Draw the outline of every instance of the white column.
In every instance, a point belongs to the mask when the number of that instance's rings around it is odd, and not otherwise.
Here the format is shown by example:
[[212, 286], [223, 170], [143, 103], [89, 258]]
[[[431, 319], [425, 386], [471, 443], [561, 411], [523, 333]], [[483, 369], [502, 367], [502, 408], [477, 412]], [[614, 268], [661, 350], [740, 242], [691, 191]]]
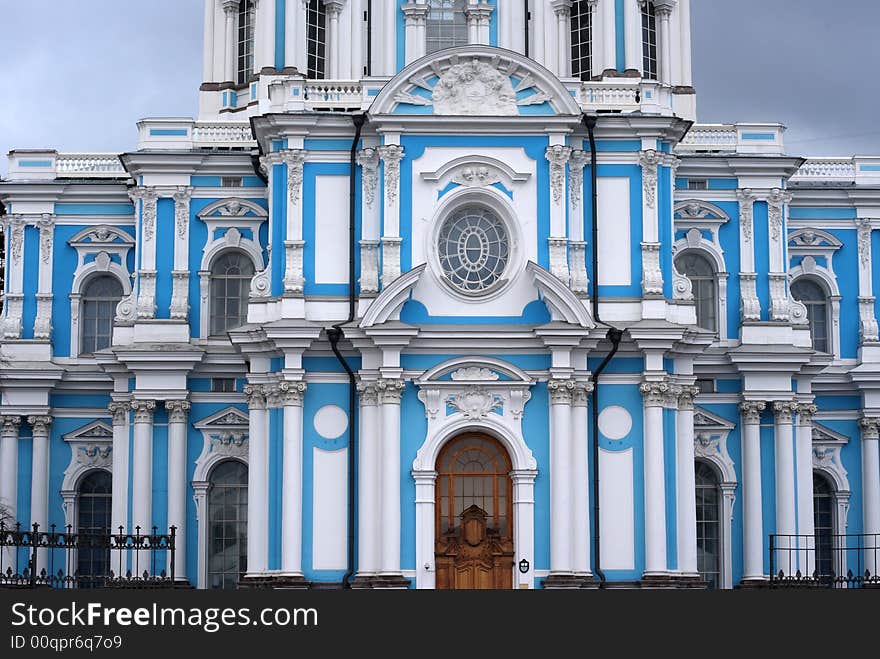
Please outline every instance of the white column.
[[[18, 456], [18, 438], [21, 421], [21, 417], [13, 415], [0, 417], [0, 422], [3, 426], [0, 430], [0, 506], [4, 507], [11, 519], [9, 524], [14, 527], [17, 517]], [[2, 568], [4, 572], [11, 566], [15, 572], [15, 552], [13, 548], [4, 547], [2, 558]]]
[[[360, 408], [360, 415], [358, 487], [358, 576], [370, 576], [379, 573], [381, 553], [379, 497], [380, 481], [380, 453], [381, 445], [377, 403], [377, 388], [375, 383], [363, 381], [358, 384]], [[434, 499], [431, 495], [432, 511], [431, 518], [432, 542], [434, 525], [433, 516], [433, 507]]]
[[645, 576], [667, 573], [666, 538], [664, 443], [663, 412], [664, 400], [670, 387], [662, 381], [648, 381], [641, 384], [640, 389], [643, 396], [644, 437], [645, 555]]
[[658, 24], [658, 41], [659, 73], [660, 81], [666, 84], [671, 84], [672, 80], [671, 70], [672, 58], [670, 20], [672, 6], [668, 5], [655, 4], [655, 12]]
[[344, 3], [340, 0], [327, 0], [325, 4], [327, 20], [327, 44], [328, 60], [327, 79], [338, 79], [339, 75], [342, 50], [342, 46], [339, 25], [339, 17]]
[[396, 144], [389, 144], [378, 148], [379, 153], [384, 165], [384, 232], [381, 240], [382, 248], [382, 275], [381, 282], [383, 287], [388, 285], [401, 274], [400, 253], [401, 242], [399, 225], [400, 217], [400, 163], [404, 156], [404, 148]]
[[786, 401], [776, 401], [773, 406], [775, 420], [774, 427], [774, 444], [775, 486], [776, 534], [783, 537], [777, 539], [777, 552], [775, 558], [775, 572], [782, 570], [786, 576], [794, 574], [796, 553], [790, 551], [795, 547], [792, 536], [796, 533], [795, 500], [793, 423], [793, 413], [797, 411], [797, 403]]
[[118, 533], [121, 526], [125, 533], [128, 529], [129, 437], [129, 414], [131, 407], [128, 401], [111, 402], [108, 408], [112, 419], [113, 429], [112, 452], [112, 471], [111, 532]]
[[877, 547], [880, 542], [880, 441], [878, 441], [878, 430], [880, 430], [880, 418], [870, 417], [863, 417], [860, 421], [862, 454], [863, 522], [863, 533], [870, 536], [867, 543], [874, 549], [867, 550], [864, 562], [864, 568], [870, 571], [872, 575], [877, 575], [880, 570], [880, 551]]
[[[191, 406], [187, 400], [173, 400], [164, 402], [168, 417], [168, 494], [167, 512], [168, 527], [175, 526], [175, 554], [174, 563], [175, 581], [187, 582], [186, 571], [186, 544], [187, 530], [186, 497], [188, 481], [187, 466], [187, 430], [188, 412]], [[164, 533], [165, 529], [159, 531]]]
[[[642, 49], [642, 35], [641, 0], [624, 0], [624, 30], [625, 46], [624, 51], [625, 69], [641, 72], [643, 68]], [[610, 32], [606, 30], [604, 38], [610, 40], [614, 45], [616, 33], [614, 27]], [[611, 13], [615, 12], [613, 0], [607, 3], [606, 10], [610, 9]], [[610, 68], [614, 68], [613, 64]]]
[[488, 4], [487, 0], [468, 0], [465, 10], [468, 24], [469, 40], [469, 44], [479, 44], [490, 45], [489, 31], [492, 11], [494, 10], [493, 6]]
[[[812, 428], [813, 416], [817, 411], [817, 406], [812, 404], [801, 404], [798, 408], [798, 420], [796, 430], [796, 464], [798, 500], [797, 507], [797, 533], [799, 537], [799, 560], [798, 567], [804, 575], [812, 575], [815, 569], [814, 540], [813, 464], [812, 437]], [[843, 529], [838, 532], [843, 534]]]
[[263, 15], [258, 24], [262, 29], [256, 32], [254, 46], [258, 54], [255, 54], [255, 72], [259, 73], [262, 69], [275, 69], [275, 46], [276, 24], [276, 5], [275, 0], [260, 0], [256, 10]]
[[411, 1], [401, 7], [405, 17], [405, 64], [408, 64], [426, 55], [426, 19], [430, 9], [427, 4], [413, 2]]
[[372, 72], [374, 76], [392, 76], [396, 73], [397, 63], [396, 51], [397, 47], [397, 14], [398, 8], [397, 3], [387, 2], [378, 3], [374, 2], [372, 7], [377, 10], [377, 3], [381, 8], [381, 23], [375, 20], [374, 25], [375, 33], [378, 38], [373, 39], [374, 43], [379, 42], [381, 57], [376, 58], [376, 70]]
[[571, 77], [571, 0], [552, 0], [551, 3], [555, 16], [556, 26], [556, 41], [555, 45], [557, 58], [556, 61], [556, 72], [559, 77]]
[[680, 39], [681, 38], [680, 48], [681, 54], [681, 84], [685, 86], [692, 86], [692, 54], [691, 29], [690, 0], [679, 0]]
[[589, 438], [587, 432], [589, 425], [588, 398], [593, 389], [593, 382], [577, 382], [572, 399], [571, 449], [572, 477], [571, 509], [572, 513], [571, 527], [573, 535], [573, 570], [577, 575], [586, 576], [591, 574], [591, 531], [590, 486], [588, 456]]
[[[522, 469], [524, 470], [514, 470], [510, 474], [513, 485], [513, 511], [514, 519], [515, 555], [514, 559], [515, 571], [514, 583], [516, 588], [525, 589], [534, 588], [534, 482], [538, 471]], [[530, 568], [525, 574], [517, 568], [522, 560], [528, 561]]]
[[286, 0], [285, 15], [285, 67], [294, 67], [305, 76], [307, 69], [307, 50], [306, 41], [305, 10], [303, 0]]
[[545, 54], [545, 25], [549, 12], [546, 6], [546, 0], [541, 0], [535, 3], [531, 12], [530, 31], [531, 42], [530, 51], [530, 57], [547, 68], [553, 70], [556, 59], [554, 58], [552, 62], [546, 60]]
[[698, 575], [697, 552], [694, 442], [694, 409], [693, 400], [698, 391], [695, 387], [684, 386], [680, 394], [676, 416], [677, 531], [678, 570], [687, 576]]
[[740, 404], [743, 427], [743, 536], [744, 540], [743, 563], [743, 580], [765, 579], [763, 555], [764, 540], [763, 535], [760, 437], [760, 414], [767, 406], [763, 401], [746, 401]]
[[365, 76], [364, 39], [366, 28], [366, 23], [364, 20], [364, 10], [363, 0], [349, 0], [349, 7], [351, 23], [350, 62], [351, 77], [356, 80], [359, 80]]
[[269, 476], [268, 453], [268, 417], [266, 396], [263, 385], [245, 385], [244, 392], [247, 397], [249, 412], [248, 487], [247, 553], [248, 576], [258, 576], [268, 570], [268, 484]]
[[572, 545], [573, 535], [571, 510], [572, 506], [572, 435], [571, 431], [572, 397], [575, 386], [575, 380], [553, 378], [547, 384], [550, 396], [550, 575], [570, 575], [572, 571]]
[[400, 485], [401, 481], [400, 462], [400, 424], [401, 398], [405, 383], [398, 379], [383, 378], [377, 381], [382, 431], [381, 436], [381, 557], [380, 570], [383, 575], [400, 575]]
[[682, 86], [682, 71], [683, 59], [681, 49], [682, 40], [681, 35], [681, 26], [680, 17], [681, 11], [680, 4], [673, 7], [670, 19], [669, 35], [671, 56], [670, 65], [671, 76], [670, 83], [674, 86]]
[[[52, 416], [29, 416], [27, 420], [32, 429], [32, 458], [30, 508], [30, 525], [38, 524], [41, 532], [49, 532], [48, 519], [49, 467], [49, 427], [52, 422]], [[46, 562], [46, 549], [39, 549], [36, 570], [48, 569]]]
[[290, 577], [302, 577], [302, 535], [303, 501], [302, 471], [303, 449], [303, 401], [307, 386], [304, 381], [284, 381], [279, 384], [283, 405], [283, 450], [282, 473], [282, 508], [281, 570], [284, 575]]
[[223, 0], [222, 5], [225, 17], [224, 63], [223, 82], [234, 82], [236, 78], [236, 68], [237, 50], [236, 27], [237, 16], [239, 4], [238, 0]]
[[134, 413], [132, 483], [132, 533], [136, 533], [139, 526], [141, 535], [152, 533], [152, 462], [153, 440], [153, 415], [156, 404], [154, 400], [133, 400], [130, 405]]
[[215, 26], [214, 21], [216, 0], [204, 0], [203, 37], [203, 53], [202, 78], [203, 82], [214, 82], [214, 30]]

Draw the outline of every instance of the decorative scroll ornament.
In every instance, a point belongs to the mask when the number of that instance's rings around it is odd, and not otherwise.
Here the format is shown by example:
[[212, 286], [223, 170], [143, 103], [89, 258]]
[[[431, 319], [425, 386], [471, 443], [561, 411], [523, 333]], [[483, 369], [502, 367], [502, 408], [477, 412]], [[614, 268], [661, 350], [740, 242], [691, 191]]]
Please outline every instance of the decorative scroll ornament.
[[865, 417], [860, 418], [859, 423], [861, 430], [861, 436], [862, 440], [877, 440], [880, 435], [880, 418], [876, 417]]
[[37, 309], [34, 327], [34, 338], [40, 340], [46, 340], [51, 337], [52, 327], [52, 306], [53, 294], [43, 294], [39, 293], [36, 295], [37, 305]]
[[503, 407], [503, 399], [499, 396], [484, 388], [475, 385], [465, 388], [461, 393], [450, 395], [446, 400], [448, 405], [468, 419], [481, 419], [494, 412], [502, 413]]
[[678, 410], [694, 410], [694, 399], [700, 392], [699, 388], [694, 386], [681, 386], [678, 392]]
[[858, 255], [861, 265], [866, 267], [870, 264], [871, 254], [871, 237], [872, 231], [870, 219], [859, 219], [858, 224], [857, 240], [858, 248]]
[[14, 415], [7, 415], [3, 416], [0, 416], [0, 434], [7, 436], [17, 436], [22, 422], [22, 417]]
[[130, 404], [134, 414], [134, 423], [152, 423], [153, 419], [153, 412], [156, 406], [156, 402], [153, 400], [132, 400]]
[[572, 397], [571, 401], [573, 406], [580, 406], [582, 407], [587, 405], [589, 396], [594, 391], [594, 384], [589, 381], [576, 381], [572, 393]]
[[406, 384], [403, 380], [394, 378], [381, 378], [376, 381], [375, 385], [377, 390], [379, 404], [399, 404]]
[[549, 238], [548, 241], [549, 246], [550, 270], [553, 275], [567, 286], [570, 286], [570, 279], [568, 259], [568, 239], [564, 238]]
[[141, 200], [142, 204], [142, 228], [144, 240], [153, 240], [157, 218], [157, 208], [158, 194], [155, 188], [151, 187], [138, 187], [130, 192], [130, 196], [133, 201]]
[[746, 242], [752, 242], [753, 213], [753, 207], [756, 197], [752, 190], [748, 189], [737, 190], [737, 197], [739, 204], [741, 233]]
[[270, 297], [271, 293], [270, 264], [267, 264], [264, 269], [256, 273], [252, 279], [249, 293], [249, 297], [258, 299]]
[[813, 422], [813, 417], [818, 411], [817, 405], [813, 404], [800, 404], [797, 409], [799, 425], [806, 426], [811, 426]]
[[658, 177], [658, 165], [661, 160], [661, 155], [657, 150], [650, 149], [640, 152], [639, 160], [642, 168], [643, 191], [645, 202], [648, 208], [656, 208]]
[[266, 409], [267, 404], [265, 388], [261, 385], [253, 384], [249, 384], [244, 387], [243, 391], [247, 400], [248, 409]]
[[136, 315], [138, 319], [150, 319], [154, 318], [157, 308], [156, 303], [156, 279], [157, 273], [153, 270], [142, 270], [138, 272], [139, 291], [137, 301]]
[[552, 197], [555, 204], [560, 204], [563, 198], [565, 182], [565, 166], [571, 155], [573, 148], [561, 145], [553, 145], [546, 149], [545, 156], [550, 164], [550, 177]]
[[693, 283], [689, 278], [678, 271], [674, 261], [673, 262], [673, 299], [689, 301], [694, 299], [693, 290]]
[[586, 243], [583, 241], [573, 241], [569, 240], [569, 255], [570, 285], [573, 292], [580, 296], [586, 295], [588, 291], [588, 279], [586, 269]]
[[572, 150], [569, 160], [569, 201], [573, 209], [577, 209], [580, 207], [583, 184], [584, 167], [590, 159], [590, 155], [586, 152], [582, 150]]
[[48, 214], [42, 214], [41, 218], [38, 222], [40, 238], [40, 256], [43, 263], [50, 263], [53, 246], [55, 216]]
[[773, 403], [773, 410], [777, 423], [790, 425], [793, 421], [793, 414], [798, 412], [799, 405], [797, 402], [789, 401], [777, 401]]
[[644, 296], [662, 296], [664, 284], [660, 261], [660, 243], [642, 243], [643, 275], [642, 287]]
[[186, 237], [188, 233], [190, 210], [190, 200], [193, 192], [193, 188], [188, 186], [179, 186], [173, 194], [173, 198], [175, 203], [175, 220], [178, 238], [182, 239]]
[[645, 405], [649, 407], [658, 407], [663, 406], [667, 395], [670, 390], [670, 386], [665, 381], [648, 381], [640, 383], [640, 392], [644, 398]]
[[451, 374], [452, 381], [495, 381], [499, 380], [499, 374], [489, 369], [474, 366], [458, 369]]
[[360, 243], [361, 255], [361, 274], [359, 281], [361, 296], [371, 296], [377, 294], [379, 289], [379, 242], [374, 240], [362, 240]]
[[777, 273], [772, 273], [768, 275], [771, 301], [771, 320], [779, 322], [788, 322], [790, 319], [790, 308], [789, 299], [786, 294], [788, 278], [787, 274]]
[[174, 423], [185, 423], [187, 420], [187, 414], [191, 407], [190, 402], [185, 400], [172, 400], [165, 402], [165, 407], [168, 413], [169, 422]]
[[112, 418], [113, 425], [122, 425], [126, 422], [131, 406], [129, 402], [125, 401], [113, 402], [108, 405], [108, 409]]
[[432, 88], [432, 100], [435, 115], [446, 115], [518, 116], [516, 93], [509, 78], [490, 64], [475, 58], [468, 62], [454, 64], [441, 75], [438, 83]]
[[307, 386], [306, 382], [302, 381], [281, 381], [278, 386], [279, 394], [283, 405], [302, 406]]
[[170, 307], [170, 318], [176, 320], [186, 320], [188, 317], [190, 306], [188, 301], [189, 297], [189, 271], [178, 271], [176, 270], [172, 272], [172, 297]]
[[379, 162], [380, 160], [378, 151], [374, 148], [367, 148], [358, 152], [357, 157], [357, 163], [362, 169], [362, 187], [364, 199], [365, 207], [372, 208], [375, 202], [375, 196], [378, 183]]
[[766, 408], [766, 402], [762, 401], [745, 401], [740, 404], [740, 409], [744, 422], [745, 423], [755, 425], [760, 423], [760, 415]]
[[875, 313], [875, 296], [858, 297], [860, 321], [860, 335], [861, 343], [875, 343], [880, 341], [880, 331]]
[[39, 436], [43, 437], [47, 436], [49, 431], [49, 427], [54, 419], [50, 416], [44, 415], [35, 415], [31, 416], [28, 416], [27, 421], [32, 428], [32, 433], [35, 438]]
[[741, 293], [741, 308], [742, 316], [744, 321], [759, 321], [761, 313], [760, 301], [757, 295], [757, 277], [756, 273], [740, 273]]
[[297, 149], [287, 149], [280, 152], [282, 161], [287, 165], [287, 186], [289, 199], [291, 204], [297, 204], [300, 198], [303, 180], [303, 165], [305, 161], [307, 153], [305, 150]]
[[360, 379], [357, 384], [357, 389], [361, 406], [375, 406], [378, 402], [378, 392], [375, 381], [368, 381]]
[[133, 286], [131, 293], [127, 296], [122, 298], [116, 307], [115, 316], [116, 323], [128, 323], [133, 322], [136, 318], [136, 286]]
[[783, 216], [784, 204], [790, 202], [791, 198], [791, 194], [780, 189], [776, 188], [771, 191], [768, 200], [768, 217], [771, 239], [778, 242], [782, 236]]
[[394, 204], [397, 198], [399, 185], [400, 167], [400, 162], [404, 156], [404, 148], [398, 145], [387, 145], [378, 148], [379, 154], [385, 166], [384, 171], [384, 181], [386, 196], [388, 204]]
[[284, 242], [285, 248], [286, 263], [285, 270], [285, 276], [283, 281], [285, 293], [291, 293], [295, 295], [301, 295], [304, 291], [305, 280], [304, 273], [304, 253], [305, 241], [299, 240], [290, 240]]

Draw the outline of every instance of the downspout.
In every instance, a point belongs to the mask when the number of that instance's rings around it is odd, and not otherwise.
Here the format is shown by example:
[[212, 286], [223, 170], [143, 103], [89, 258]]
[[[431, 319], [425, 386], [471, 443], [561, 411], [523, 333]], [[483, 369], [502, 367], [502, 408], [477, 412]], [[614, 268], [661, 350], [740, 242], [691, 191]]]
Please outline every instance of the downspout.
[[355, 512], [356, 496], [355, 491], [357, 412], [356, 376], [353, 370], [340, 352], [338, 345], [344, 334], [343, 326], [354, 321], [356, 314], [356, 272], [355, 265], [356, 243], [355, 221], [356, 197], [356, 158], [362, 129], [366, 121], [366, 114], [352, 115], [355, 131], [350, 153], [349, 194], [349, 282], [348, 291], [349, 311], [347, 319], [327, 329], [327, 336], [333, 353], [348, 375], [349, 383], [349, 437], [348, 456], [349, 460], [348, 471], [348, 525], [347, 570], [342, 579], [342, 589], [350, 589], [350, 579], [354, 571], [355, 535]]
[[[600, 535], [600, 504], [599, 499], [600, 489], [598, 409], [599, 377], [618, 351], [623, 334], [622, 330], [612, 327], [608, 330], [607, 337], [613, 346], [599, 366], [592, 374], [593, 389], [591, 395], [591, 408], [593, 479], [593, 551], [596, 575], [599, 579], [599, 588], [605, 588], [606, 578], [600, 567], [601, 552]], [[583, 121], [588, 133], [590, 147], [592, 240], [592, 271], [591, 286], [592, 314], [595, 323], [600, 324], [598, 276], [599, 268], [598, 239], [598, 224], [597, 153], [595, 135], [597, 116], [584, 114]]]

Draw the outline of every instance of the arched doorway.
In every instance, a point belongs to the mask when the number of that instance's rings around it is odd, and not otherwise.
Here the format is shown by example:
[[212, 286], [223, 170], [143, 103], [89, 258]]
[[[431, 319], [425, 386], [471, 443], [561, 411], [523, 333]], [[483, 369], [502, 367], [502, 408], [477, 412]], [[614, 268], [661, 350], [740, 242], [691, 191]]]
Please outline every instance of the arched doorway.
[[436, 463], [437, 479], [435, 493], [435, 553], [437, 589], [511, 589], [514, 558], [511, 465], [510, 457], [502, 445], [492, 437], [478, 433], [466, 433], [453, 438], [441, 450]]

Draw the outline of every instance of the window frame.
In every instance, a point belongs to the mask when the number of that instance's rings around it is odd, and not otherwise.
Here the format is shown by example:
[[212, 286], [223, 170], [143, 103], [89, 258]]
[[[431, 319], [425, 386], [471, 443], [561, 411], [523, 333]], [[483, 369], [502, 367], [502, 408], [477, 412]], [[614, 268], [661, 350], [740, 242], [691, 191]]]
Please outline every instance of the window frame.
[[[207, 317], [208, 323], [207, 334], [208, 338], [220, 338], [225, 337], [229, 330], [247, 322], [247, 312], [249, 300], [250, 283], [259, 272], [250, 255], [244, 249], [230, 248], [220, 251], [214, 255], [211, 261], [209, 271], [207, 310]], [[220, 333], [215, 332], [215, 299], [214, 290], [215, 282], [222, 277], [216, 274], [214, 269], [220, 260], [232, 254], [238, 255], [248, 263], [253, 270], [249, 278], [245, 295], [239, 299], [243, 304], [243, 316], [239, 313], [239, 318], [243, 319], [240, 325], [233, 326], [225, 325], [225, 329]], [[223, 280], [234, 279], [228, 275], [222, 275]], [[246, 280], [244, 276], [234, 277], [240, 281]], [[232, 299], [227, 295], [224, 299]], [[230, 318], [226, 314], [224, 318]]]
[[[586, 81], [591, 80], [593, 75], [594, 55], [593, 51], [594, 45], [594, 30], [596, 26], [593, 23], [593, 4], [587, 0], [575, 0], [572, 4], [570, 11], [571, 53], [571, 76]], [[585, 60], [587, 65], [585, 71], [581, 65]]]
[[[78, 310], [78, 324], [77, 340], [78, 344], [76, 357], [92, 357], [95, 352], [112, 346], [113, 332], [115, 325], [116, 307], [126, 296], [126, 287], [115, 274], [107, 271], [93, 273], [83, 281], [78, 298], [79, 305]], [[95, 302], [111, 302], [110, 325], [110, 332], [108, 344], [101, 348], [97, 348], [97, 340], [95, 350], [86, 350], [85, 341], [86, 337], [85, 326], [87, 305], [90, 301]], [[101, 279], [106, 279], [114, 281], [118, 285], [121, 292], [119, 297], [93, 298], [88, 297], [88, 289]], [[101, 319], [96, 317], [97, 321]]]
[[[98, 474], [105, 474], [110, 480], [110, 490], [108, 494], [101, 494], [100, 498], [107, 499], [109, 504], [107, 508], [109, 522], [107, 526], [107, 535], [112, 534], [112, 473], [109, 469], [93, 468], [85, 471], [78, 476], [75, 486], [73, 500], [73, 506], [74, 510], [72, 524], [72, 530], [78, 537], [82, 530], [81, 521], [83, 494], [82, 489], [87, 480]], [[69, 550], [70, 554], [69, 558], [70, 564], [76, 566], [76, 573], [80, 572], [81, 551], [87, 551], [94, 552], [99, 550], [93, 549], [85, 550], [81, 548], [74, 548]], [[107, 574], [101, 575], [92, 574], [87, 576], [97, 577], [108, 576], [113, 567], [109, 548], [107, 548], [106, 564], [107, 568]], [[100, 587], [99, 580], [82, 584], [77, 581], [76, 588]], [[85, 495], [89, 498], [98, 498], [98, 495]]]
[[[716, 559], [716, 565], [717, 583], [714, 589], [721, 589], [723, 585], [723, 576], [725, 568], [724, 543], [725, 532], [724, 528], [724, 492], [722, 487], [723, 477], [718, 468], [709, 461], [698, 457], [695, 461], [695, 490], [706, 489], [714, 489], [715, 497], [716, 519], [709, 522], [716, 524], [717, 532], [715, 539], [717, 544]], [[696, 478], [696, 473], [698, 465], [710, 471], [714, 479], [712, 487], [698, 485]], [[697, 554], [699, 571], [699, 545], [700, 541], [699, 530], [701, 521], [698, 514], [696, 518], [697, 526]], [[700, 571], [701, 578], [705, 572]], [[699, 498], [697, 497], [697, 504], [699, 507]]]
[[[309, 80], [326, 79], [328, 59], [327, 42], [328, 32], [326, 8], [322, 0], [308, 0], [305, 8], [306, 50], [307, 68], [306, 75]], [[311, 34], [314, 28], [314, 35]]]
[[[792, 279], [789, 285], [790, 298], [805, 306], [807, 310], [807, 316], [812, 346], [815, 351], [839, 357], [836, 351], [838, 342], [834, 330], [836, 316], [834, 301], [835, 297], [825, 281], [820, 277], [802, 274]], [[824, 308], [825, 336], [825, 350], [820, 351], [816, 346], [812, 312], [810, 308], [822, 305]], [[805, 302], [795, 297], [794, 289], [797, 283], [808, 283], [816, 286], [824, 298], [823, 302], [811, 301]]]
[[240, 0], [236, 20], [236, 85], [247, 85], [255, 73], [255, 21], [256, 9], [254, 0]]
[[[427, 5], [429, 9], [425, 25], [425, 55], [430, 54], [454, 47], [469, 44], [468, 21], [466, 12], [467, 0], [428, 0]], [[432, 17], [435, 11], [439, 12], [451, 11], [452, 20], [444, 20]], [[446, 3], [452, 3], [448, 9], [441, 5]], [[437, 30], [436, 36], [431, 35], [433, 30]], [[438, 47], [431, 47], [435, 43]]]
[[647, 80], [659, 81], [659, 51], [657, 22], [654, 4], [651, 0], [641, 0], [640, 14], [641, 18], [642, 71], [642, 77]]
[[[214, 463], [208, 472], [205, 502], [206, 519], [205, 572], [205, 588], [209, 590], [215, 589], [211, 585], [211, 575], [219, 573], [211, 570], [212, 545], [215, 537], [212, 531], [212, 505], [212, 495], [219, 485], [214, 482], [216, 471], [227, 464], [235, 464], [244, 469], [244, 478], [234, 485], [223, 485], [228, 489], [235, 489], [239, 491], [244, 490], [244, 506], [245, 516], [244, 520], [237, 518], [233, 521], [240, 526], [243, 522], [244, 527], [243, 546], [239, 549], [244, 551], [245, 566], [243, 570], [239, 560], [238, 564], [239, 574], [236, 587], [247, 570], [247, 492], [249, 485], [249, 467], [246, 462], [231, 457], [227, 457]], [[218, 574], [226, 574], [225, 571]], [[234, 520], [223, 520], [227, 522]]]
[[[674, 255], [673, 260], [676, 271], [691, 281], [698, 327], [713, 333], [720, 338], [722, 321], [720, 280], [718, 268], [713, 255], [700, 248], [687, 248], [677, 251]], [[714, 320], [715, 328], [704, 327], [700, 324], [699, 309], [696, 293], [697, 286], [693, 277], [697, 277], [696, 281], [711, 281], [713, 294]], [[712, 271], [711, 277], [702, 275], [692, 276], [685, 273], [683, 269], [679, 267], [678, 261], [688, 256], [695, 256], [703, 259]]]

